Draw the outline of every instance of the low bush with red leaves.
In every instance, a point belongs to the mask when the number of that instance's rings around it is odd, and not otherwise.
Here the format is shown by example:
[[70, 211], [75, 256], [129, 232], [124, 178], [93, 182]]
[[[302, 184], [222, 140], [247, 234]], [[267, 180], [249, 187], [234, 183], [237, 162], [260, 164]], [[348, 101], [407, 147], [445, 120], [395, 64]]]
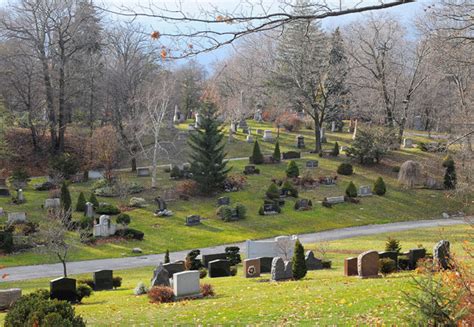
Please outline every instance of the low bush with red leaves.
[[182, 196], [189, 197], [196, 196], [198, 193], [198, 187], [197, 183], [193, 180], [185, 180], [178, 182], [176, 186], [176, 191], [180, 197]]
[[174, 294], [172, 288], [165, 286], [153, 286], [148, 292], [148, 296], [150, 300], [150, 302], [155, 303], [166, 303], [173, 302], [174, 300]]
[[296, 113], [290, 113], [286, 112], [277, 117], [276, 122], [277, 125], [282, 126], [286, 130], [289, 132], [295, 132], [301, 129], [303, 122], [297, 115]]
[[204, 298], [205, 297], [210, 297], [215, 295], [215, 293], [212, 285], [210, 284], [201, 284], [200, 287], [200, 291]]

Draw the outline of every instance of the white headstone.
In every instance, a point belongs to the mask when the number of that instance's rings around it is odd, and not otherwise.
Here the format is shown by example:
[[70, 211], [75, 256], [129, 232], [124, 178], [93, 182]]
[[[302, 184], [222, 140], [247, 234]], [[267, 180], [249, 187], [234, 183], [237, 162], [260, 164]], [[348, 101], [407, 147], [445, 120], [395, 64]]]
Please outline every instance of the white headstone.
[[96, 179], [100, 179], [104, 178], [103, 173], [97, 170], [90, 170], [88, 173], [88, 178], [92, 180]]
[[27, 220], [25, 212], [11, 212], [13, 213], [8, 213], [7, 223], [24, 222]]
[[269, 142], [273, 141], [272, 132], [271, 130], [265, 130], [263, 136], [263, 141]]
[[94, 216], [94, 211], [93, 204], [89, 202], [86, 203], [85, 216], [89, 218], [93, 218]]
[[17, 196], [17, 200], [21, 203], [25, 201], [25, 197], [24, 196], [23, 191], [22, 189], [18, 189]]
[[99, 223], [94, 225], [93, 232], [94, 237], [107, 237], [115, 234], [116, 230], [116, 225], [112, 223], [111, 222], [110, 216], [106, 215], [102, 215], [99, 219]]
[[44, 208], [46, 209], [53, 208], [59, 208], [60, 206], [60, 199], [58, 198], [53, 198], [49, 199], [46, 199], [44, 204]]
[[331, 123], [331, 132], [335, 132], [336, 130], [336, 123], [337, 122], [333, 121]]
[[408, 138], [404, 138], [403, 143], [403, 148], [413, 148], [413, 140]]
[[202, 121], [201, 116], [199, 113], [196, 113], [195, 116], [195, 126], [193, 127], [198, 128], [200, 128], [200, 125]]
[[176, 298], [189, 297], [198, 297], [201, 295], [200, 290], [200, 275], [199, 271], [186, 271], [173, 274], [173, 291]]
[[371, 186], [364, 185], [366, 186], [360, 186], [359, 189], [358, 196], [362, 197], [366, 196], [370, 196], [372, 195], [372, 191], [370, 187]]

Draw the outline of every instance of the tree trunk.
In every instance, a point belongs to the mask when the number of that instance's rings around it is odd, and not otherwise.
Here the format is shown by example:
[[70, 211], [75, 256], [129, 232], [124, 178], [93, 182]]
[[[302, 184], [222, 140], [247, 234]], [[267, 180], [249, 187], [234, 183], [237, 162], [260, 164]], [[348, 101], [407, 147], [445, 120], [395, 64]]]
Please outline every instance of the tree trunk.
[[136, 172], [137, 168], [137, 161], [135, 156], [133, 156], [131, 160], [131, 172]]
[[49, 126], [51, 147], [53, 151], [56, 149], [58, 140], [57, 141], [56, 127], [57, 123], [56, 118], [56, 114], [54, 108], [53, 94], [53, 90], [50, 75], [48, 61], [44, 53], [44, 49], [40, 49], [43, 75], [43, 80], [45, 88], [46, 98], [46, 102], [48, 113]]
[[[61, 48], [61, 61], [59, 69], [59, 114], [58, 125], [59, 131], [57, 149], [58, 153], [64, 153], [64, 138], [66, 126], [66, 119], [67, 119], [66, 115], [65, 92], [65, 62], [64, 53], [65, 49]], [[60, 47], [64, 46], [60, 42]]]
[[320, 127], [319, 116], [316, 110], [318, 109], [314, 109], [314, 114], [313, 118], [314, 120], [315, 140], [315, 153], [322, 153], [321, 138], [321, 131]]

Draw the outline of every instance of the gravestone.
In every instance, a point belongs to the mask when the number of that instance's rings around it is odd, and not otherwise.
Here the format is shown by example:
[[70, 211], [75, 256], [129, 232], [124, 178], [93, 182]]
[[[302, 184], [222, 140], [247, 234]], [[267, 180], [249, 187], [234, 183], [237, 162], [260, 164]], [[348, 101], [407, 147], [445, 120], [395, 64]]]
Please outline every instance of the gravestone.
[[277, 204], [271, 203], [269, 204], [264, 204], [263, 207], [263, 211], [264, 215], [271, 215], [278, 214], [279, 208]]
[[378, 277], [379, 265], [379, 255], [377, 251], [367, 251], [362, 253], [358, 256], [357, 261], [358, 276], [361, 278], [371, 278]]
[[223, 260], [227, 260], [227, 256], [226, 253], [218, 253], [214, 254], [202, 254], [201, 257], [201, 261], [204, 267], [207, 267], [209, 263], [210, 262], [216, 260], [222, 259]]
[[153, 277], [151, 281], [151, 287], [156, 286], [165, 286], [169, 287], [170, 286], [170, 282], [169, 280], [170, 276], [169, 272], [165, 269], [163, 263], [160, 262], [160, 263], [153, 272]]
[[4, 289], [0, 290], [0, 310], [6, 310], [10, 308], [12, 304], [13, 304], [21, 297], [22, 293], [21, 289], [17, 288], [12, 288], [8, 289]]
[[292, 262], [290, 261], [285, 261], [284, 278], [285, 280], [293, 278], [292, 266]]
[[246, 165], [244, 169], [244, 173], [245, 175], [249, 175], [258, 174], [255, 166], [253, 165]]
[[331, 123], [331, 132], [335, 132], [336, 130], [336, 123], [337, 122], [333, 121]]
[[44, 207], [46, 209], [56, 209], [60, 208], [61, 204], [60, 202], [60, 198], [50, 198], [45, 200]]
[[436, 244], [433, 249], [433, 256], [434, 262], [444, 269], [448, 269], [450, 265], [450, 242], [445, 240], [442, 240], [437, 243]]
[[88, 178], [92, 180], [101, 179], [105, 178], [104, 177], [103, 173], [97, 170], [89, 170], [88, 174]]
[[243, 261], [243, 266], [244, 274], [245, 278], [248, 278], [259, 277], [261, 272], [261, 264], [259, 259], [247, 259]]
[[272, 142], [273, 140], [272, 131], [270, 130], [265, 130], [263, 136], [263, 141], [268, 142]]
[[50, 298], [53, 299], [63, 300], [71, 302], [77, 302], [76, 287], [76, 279], [69, 278], [65, 277], [61, 277], [50, 281]]
[[173, 274], [173, 291], [176, 299], [184, 298], [188, 298], [202, 297], [200, 290], [200, 275], [199, 271], [193, 271], [185, 271]]
[[189, 215], [191, 216], [187, 216], [186, 219], [185, 225], [188, 226], [195, 226], [201, 224], [201, 217], [198, 215]]
[[336, 185], [336, 179], [334, 177], [328, 176], [324, 176], [326, 177], [321, 177], [319, 180], [320, 184], [327, 186], [332, 186]]
[[289, 151], [287, 152], [283, 152], [282, 155], [282, 159], [285, 160], [297, 159], [301, 158], [301, 153], [296, 151]]
[[219, 197], [217, 201], [217, 206], [230, 205], [230, 198], [228, 197]]
[[7, 223], [9, 224], [19, 222], [26, 222], [27, 219], [26, 214], [25, 212], [11, 212], [13, 213], [8, 213]]
[[358, 258], [356, 257], [351, 257], [349, 258], [345, 258], [344, 263], [344, 275], [347, 276], [354, 276], [358, 275], [358, 271], [357, 262]]
[[423, 126], [422, 117], [418, 115], [419, 116], [414, 116], [414, 129], [420, 131], [420, 130], [424, 130]]
[[[260, 273], [271, 273], [273, 257], [261, 257], [257, 258], [260, 262]], [[249, 260], [251, 259], [246, 259]]]
[[403, 148], [413, 148], [413, 140], [408, 138], [404, 138], [403, 141]]
[[167, 263], [163, 265], [163, 268], [166, 269], [171, 277], [176, 273], [178, 273], [186, 270], [185, 266], [184, 261], [178, 261], [171, 263]]
[[344, 196], [336, 196], [334, 197], [327, 197], [323, 200], [327, 203], [332, 205], [333, 204], [338, 204], [346, 202]]
[[105, 290], [109, 290], [113, 289], [113, 270], [100, 270], [93, 273], [94, 286], [94, 290], [96, 291]]
[[382, 251], [384, 252], [379, 252], [379, 259], [388, 258], [394, 261], [397, 267], [398, 265], [398, 253], [395, 251]]
[[116, 232], [116, 224], [111, 223], [111, 219], [110, 216], [106, 215], [101, 215], [99, 218], [99, 223], [95, 224], [94, 223], [93, 232], [94, 237], [108, 237], [114, 235]]
[[230, 133], [231, 131], [230, 135], [231, 134], [237, 133], [237, 124], [235, 122], [231, 122], [230, 127]]
[[22, 189], [18, 189], [17, 194], [17, 201], [20, 203], [24, 203], [25, 201], [25, 199], [24, 194]]
[[200, 128], [201, 122], [202, 122], [201, 115], [198, 113], [196, 113], [195, 116], [195, 123], [194, 128], [196, 129]]
[[150, 174], [150, 169], [145, 167], [146, 168], [137, 168], [137, 177], [146, 177], [150, 176], [151, 172]]
[[257, 134], [262, 135], [264, 134], [264, 130], [262, 129], [256, 129]]
[[313, 251], [307, 251], [306, 254], [305, 258], [306, 266], [307, 270], [316, 270], [323, 269], [322, 262], [323, 261], [315, 257]]
[[300, 149], [303, 148], [305, 148], [304, 137], [305, 136], [299, 135], [296, 138], [296, 147]]
[[322, 127], [320, 129], [320, 137], [321, 143], [327, 143], [327, 141], [325, 133], [325, 129], [326, 128]]
[[225, 259], [219, 259], [211, 261], [207, 264], [209, 276], [211, 278], [223, 277], [227, 277], [231, 275], [230, 270], [230, 261]]
[[0, 186], [0, 197], [10, 197], [11, 195], [8, 188], [5, 186]]
[[360, 186], [359, 188], [358, 195], [359, 197], [372, 196], [372, 191], [370, 187], [371, 186]]
[[247, 134], [246, 141], [248, 143], [254, 143], [254, 141], [253, 136], [249, 134], [248, 136]]
[[274, 257], [272, 262], [271, 271], [271, 280], [274, 281], [284, 280], [286, 275], [285, 274], [285, 264], [282, 258], [278, 257]]
[[86, 203], [85, 216], [89, 218], [93, 218], [95, 214], [94, 213], [94, 208], [92, 203], [88, 202]]
[[317, 160], [308, 160], [306, 163], [306, 168], [317, 168], [319, 163]]
[[410, 249], [408, 253], [408, 257], [409, 263], [408, 262], [409, 268], [409, 269], [414, 270], [417, 266], [418, 259], [419, 260], [425, 258], [426, 254], [426, 249], [422, 248], [418, 248], [414, 249]]
[[263, 120], [262, 116], [262, 112], [261, 109], [257, 109], [257, 110], [254, 116], [254, 120], [258, 122], [262, 122]]
[[308, 199], [298, 199], [295, 203], [295, 209], [301, 211], [307, 210], [311, 210], [312, 208], [312, 202]]

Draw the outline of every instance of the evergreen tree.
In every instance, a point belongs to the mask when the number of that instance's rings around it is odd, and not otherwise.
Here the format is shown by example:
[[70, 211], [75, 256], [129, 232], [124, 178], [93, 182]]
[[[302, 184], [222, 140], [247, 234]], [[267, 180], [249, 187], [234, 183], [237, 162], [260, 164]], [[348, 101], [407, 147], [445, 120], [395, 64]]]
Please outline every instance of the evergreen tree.
[[447, 156], [449, 157], [446, 157], [443, 163], [443, 167], [445, 167], [446, 168], [444, 178], [444, 185], [445, 189], [455, 189], [456, 187], [457, 181], [457, 177], [455, 169], [455, 165], [454, 161], [451, 156]]
[[374, 184], [373, 192], [378, 195], [381, 196], [383, 196], [386, 192], [386, 186], [384, 181], [382, 177], [378, 177], [375, 183]]
[[286, 174], [288, 178], [298, 177], [299, 175], [299, 169], [295, 161], [291, 160], [288, 165], [286, 170]]
[[164, 260], [165, 265], [166, 263], [170, 263], [169, 250], [167, 249], [165, 253]]
[[346, 195], [349, 197], [353, 197], [351, 198], [357, 197], [357, 189], [354, 183], [351, 181], [346, 189]]
[[189, 145], [191, 149], [191, 167], [192, 177], [197, 183], [201, 193], [210, 195], [221, 189], [223, 184], [230, 169], [225, 167], [227, 163], [224, 159], [226, 155], [224, 151], [225, 144], [223, 143], [224, 134], [220, 125], [217, 121], [216, 114], [216, 109], [213, 103], [207, 101], [202, 104], [200, 113], [203, 117], [200, 125], [200, 129], [190, 135], [189, 140]]
[[292, 264], [293, 278], [297, 280], [301, 279], [305, 277], [307, 272], [306, 262], [305, 261], [304, 248], [300, 242], [299, 240], [296, 240], [294, 252], [292, 260]]
[[261, 152], [259, 144], [257, 140], [254, 143], [253, 151], [251, 159], [251, 162], [254, 164], [263, 164], [264, 162], [264, 158]]
[[86, 206], [86, 200], [84, 195], [83, 192], [80, 192], [77, 202], [76, 207], [76, 211], [79, 212], [85, 212]]
[[336, 143], [335, 141], [335, 144], [331, 154], [334, 156], [338, 156], [340, 152], [339, 146], [337, 141]]
[[99, 203], [94, 193], [91, 193], [90, 198], [89, 196], [89, 200], [88, 202], [92, 203], [94, 208], [97, 209], [99, 207]]
[[62, 207], [65, 212], [69, 212], [69, 214], [70, 214], [72, 203], [71, 196], [67, 185], [66, 182], [63, 182], [61, 187], [61, 191], [60, 200]]
[[272, 158], [273, 156], [274, 161], [279, 162], [281, 161], [281, 153], [280, 148], [278, 140], [275, 145], [274, 151], [273, 154]]

